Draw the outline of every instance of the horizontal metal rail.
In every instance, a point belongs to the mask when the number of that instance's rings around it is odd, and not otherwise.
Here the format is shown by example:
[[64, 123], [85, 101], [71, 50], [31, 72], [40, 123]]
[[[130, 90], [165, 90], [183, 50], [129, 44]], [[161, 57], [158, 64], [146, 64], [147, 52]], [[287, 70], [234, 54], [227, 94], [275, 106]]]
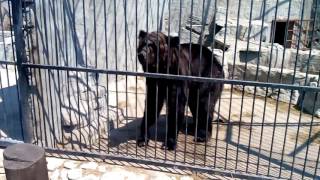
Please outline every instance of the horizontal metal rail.
[[154, 78], [161, 78], [173, 80], [183, 80], [201, 82], [219, 82], [227, 84], [239, 85], [252, 86], [266, 87], [275, 88], [295, 90], [303, 91], [307, 91], [320, 92], [320, 87], [303, 86], [299, 86], [290, 84], [272, 83], [268, 82], [263, 82], [251, 81], [241, 80], [223, 79], [217, 78], [199, 77], [193, 76], [177, 75], [157, 73], [137, 72], [128, 71], [114, 70], [101, 69], [95, 68], [77, 67], [49, 65], [35, 64], [23, 63], [22, 65], [28, 68], [48, 69], [53, 70], [64, 70], [81, 72], [102, 73], [104, 74], [119, 75], [138, 76]]
[[0, 65], [17, 65], [17, 62], [11, 61], [6, 61], [0, 60]]

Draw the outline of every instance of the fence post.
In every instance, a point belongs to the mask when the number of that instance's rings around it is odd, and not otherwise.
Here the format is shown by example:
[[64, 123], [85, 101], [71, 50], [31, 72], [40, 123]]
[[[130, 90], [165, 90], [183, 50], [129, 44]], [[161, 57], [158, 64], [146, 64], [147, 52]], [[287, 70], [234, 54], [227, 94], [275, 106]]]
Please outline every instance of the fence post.
[[11, 0], [12, 6], [12, 14], [13, 24], [12, 24], [14, 32], [15, 42], [15, 48], [17, 65], [18, 73], [18, 91], [19, 95], [20, 117], [21, 123], [23, 142], [29, 143], [33, 140], [32, 133], [32, 124], [29, 99], [29, 94], [28, 71], [22, 64], [27, 62], [27, 57], [25, 48], [25, 44], [23, 30], [22, 1], [24, 0]]

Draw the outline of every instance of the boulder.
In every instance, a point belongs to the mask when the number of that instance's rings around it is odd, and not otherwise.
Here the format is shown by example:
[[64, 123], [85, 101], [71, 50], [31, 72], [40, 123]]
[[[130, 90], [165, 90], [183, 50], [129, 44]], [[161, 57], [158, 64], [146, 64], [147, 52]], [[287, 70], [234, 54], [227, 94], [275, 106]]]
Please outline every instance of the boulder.
[[[74, 73], [75, 74], [69, 73], [69, 82], [62, 85], [62, 103], [61, 107], [62, 115], [62, 126], [64, 133], [64, 142], [71, 141], [71, 137], [73, 138], [72, 141], [76, 141], [78, 142], [81, 137], [82, 143], [92, 143], [96, 141], [99, 133], [104, 135], [106, 129], [105, 127], [105, 123], [102, 123], [101, 117], [100, 115], [106, 106], [107, 102], [106, 96], [107, 92], [105, 87], [100, 85], [97, 87], [95, 84], [94, 74], [89, 73], [88, 80], [88, 86], [86, 80], [86, 73], [80, 72], [78, 74]], [[99, 122], [97, 121], [99, 116]]]
[[[301, 85], [305, 85], [305, 82], [309, 83], [310, 82], [315, 82], [319, 78], [315, 75], [308, 75], [308, 79], [305, 73], [298, 72], [294, 73], [294, 71], [286, 69], [282, 70], [282, 72], [280, 68], [271, 68], [269, 73], [269, 67], [263, 66], [259, 66], [259, 68], [255, 65], [251, 64], [247, 64], [247, 68], [244, 63], [237, 63], [233, 66], [230, 62], [228, 66], [229, 71], [229, 75], [234, 75], [233, 78], [239, 80], [254, 81], [276, 83], [289, 84], [293, 84], [298, 86]], [[256, 87], [256, 95], [263, 96], [267, 96], [274, 99], [278, 99], [278, 93], [279, 95], [279, 101], [289, 103], [291, 97], [291, 103], [297, 105], [300, 94], [297, 90], [282, 89], [274, 88], [269, 88], [267, 94], [266, 87]], [[254, 87], [248, 86], [243, 87], [242, 85], [236, 85], [235, 88], [242, 91], [243, 90], [248, 93], [253, 94], [254, 92]], [[290, 96], [292, 91], [292, 97]], [[234, 72], [233, 70], [234, 67]]]
[[[319, 118], [320, 118], [320, 93], [318, 92], [306, 92], [302, 101], [302, 97], [298, 104], [301, 110], [302, 107], [303, 111], [304, 111]], [[318, 82], [310, 82], [310, 84], [309, 85], [313, 87], [318, 87], [320, 86], [316, 83]]]

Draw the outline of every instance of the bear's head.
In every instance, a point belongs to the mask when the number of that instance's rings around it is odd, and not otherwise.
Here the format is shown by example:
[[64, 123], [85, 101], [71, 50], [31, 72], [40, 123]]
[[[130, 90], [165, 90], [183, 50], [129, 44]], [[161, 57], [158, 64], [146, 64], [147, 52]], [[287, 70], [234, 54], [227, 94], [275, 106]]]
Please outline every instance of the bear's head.
[[168, 54], [169, 47], [172, 48], [178, 47], [179, 43], [179, 37], [169, 37], [164, 34], [165, 33], [157, 32], [152, 32], [148, 33], [144, 31], [140, 31], [139, 36], [139, 40], [137, 49], [137, 53], [138, 59], [143, 68], [144, 72], [157, 72], [165, 66], [167, 62], [166, 61]]

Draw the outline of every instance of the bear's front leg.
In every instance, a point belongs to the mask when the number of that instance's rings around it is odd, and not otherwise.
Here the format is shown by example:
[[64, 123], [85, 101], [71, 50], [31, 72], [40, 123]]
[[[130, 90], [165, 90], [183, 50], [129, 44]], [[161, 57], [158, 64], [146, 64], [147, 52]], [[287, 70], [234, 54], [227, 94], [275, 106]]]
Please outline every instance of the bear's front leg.
[[145, 108], [144, 115], [141, 123], [140, 130], [140, 134], [137, 140], [137, 145], [140, 147], [147, 145], [148, 143], [149, 137], [150, 139], [149, 129], [154, 123], [156, 119], [157, 117], [158, 119], [161, 110], [163, 106], [165, 95], [165, 88], [157, 81], [153, 79], [147, 79], [146, 84], [147, 94], [146, 92]]
[[165, 141], [162, 147], [168, 150], [174, 150], [176, 147], [178, 132], [181, 126], [184, 119], [185, 108], [186, 100], [185, 89], [183, 86], [179, 86], [175, 84], [170, 87], [169, 87], [167, 108], [168, 106], [168, 116], [167, 129], [167, 133]]

